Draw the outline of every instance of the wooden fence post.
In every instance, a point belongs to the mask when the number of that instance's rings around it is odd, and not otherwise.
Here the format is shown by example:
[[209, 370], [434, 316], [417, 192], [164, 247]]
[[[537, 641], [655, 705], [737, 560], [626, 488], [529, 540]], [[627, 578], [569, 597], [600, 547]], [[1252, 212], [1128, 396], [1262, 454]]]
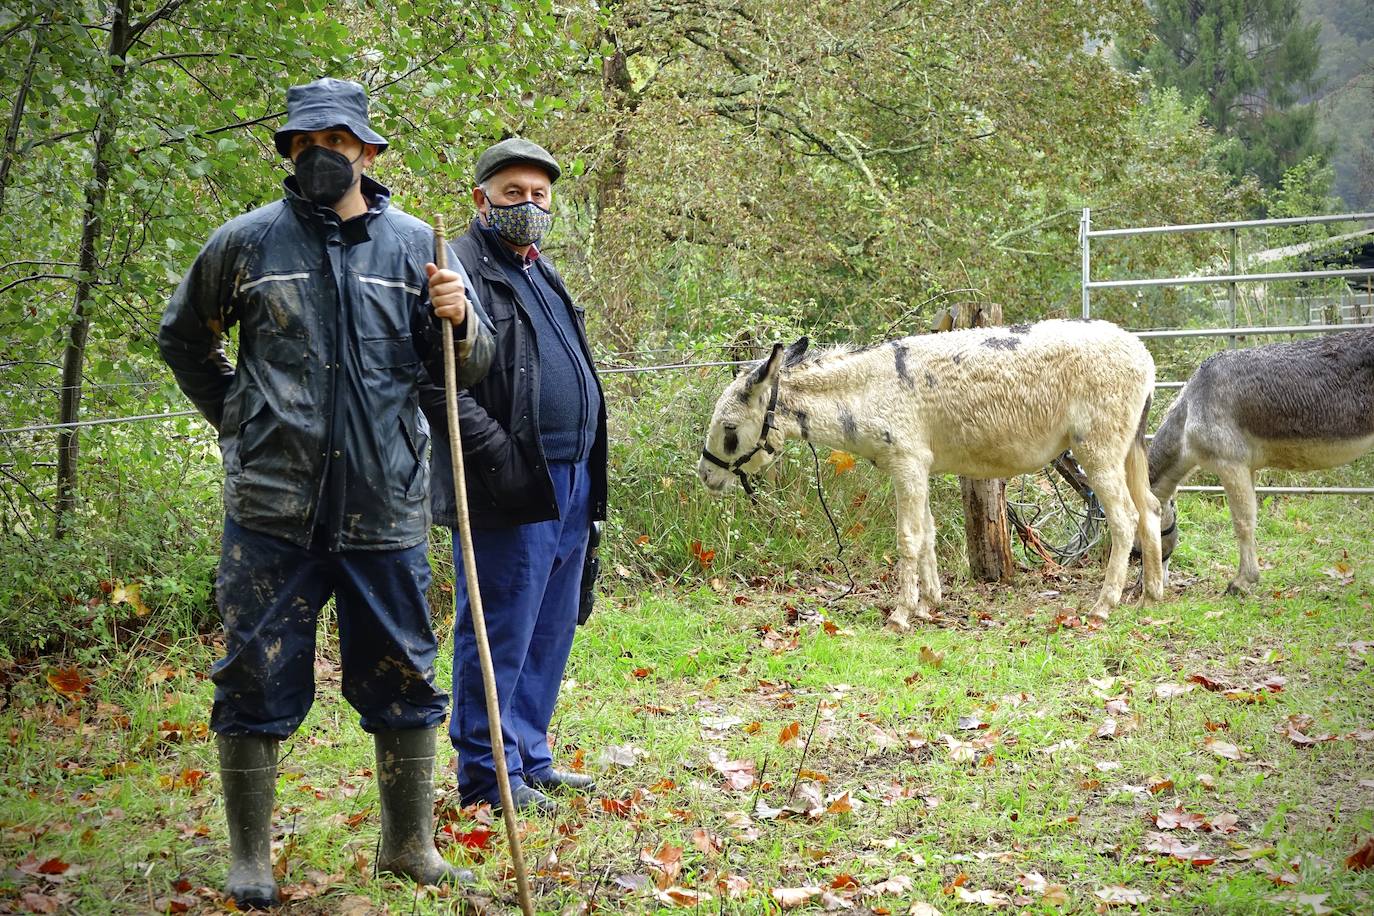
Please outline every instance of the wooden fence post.
[[[1006, 505], [1006, 481], [1001, 479], [985, 480], [960, 477], [969, 568], [973, 577], [979, 581], [1009, 583], [1014, 570]], [[964, 307], [952, 322], [944, 322], [942, 329], [999, 325], [1003, 322], [1001, 305], [991, 304], [983, 307]]]

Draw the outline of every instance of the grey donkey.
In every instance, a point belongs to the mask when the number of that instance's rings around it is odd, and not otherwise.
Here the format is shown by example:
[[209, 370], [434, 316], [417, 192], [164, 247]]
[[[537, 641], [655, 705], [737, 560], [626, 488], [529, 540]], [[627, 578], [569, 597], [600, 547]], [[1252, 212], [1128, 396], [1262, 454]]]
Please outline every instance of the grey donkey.
[[1374, 448], [1374, 329], [1344, 332], [1324, 337], [1217, 353], [1202, 363], [1171, 406], [1149, 449], [1150, 487], [1163, 506], [1161, 522], [1162, 546], [1165, 568], [1178, 540], [1175, 490], [1198, 466], [1217, 475], [1225, 490], [1239, 547], [1239, 570], [1226, 589], [1228, 594], [1247, 594], [1259, 581], [1259, 568], [1255, 541], [1256, 505], [1253, 474], [1262, 467], [1311, 471], [1353, 462]]

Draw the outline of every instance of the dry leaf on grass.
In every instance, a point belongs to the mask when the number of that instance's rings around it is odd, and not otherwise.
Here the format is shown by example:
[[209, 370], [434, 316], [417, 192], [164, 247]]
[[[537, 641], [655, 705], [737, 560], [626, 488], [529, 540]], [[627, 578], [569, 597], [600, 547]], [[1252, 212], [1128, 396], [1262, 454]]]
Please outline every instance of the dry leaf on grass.
[[969, 903], [975, 903], [992, 908], [999, 908], [1011, 905], [1011, 900], [1007, 895], [991, 890], [970, 891], [963, 887], [955, 887], [955, 894], [959, 900]]
[[1195, 831], [1203, 827], [1207, 823], [1204, 815], [1194, 812], [1186, 812], [1180, 806], [1170, 810], [1160, 811], [1153, 816], [1153, 823], [1162, 830], [1184, 829], [1190, 831]]
[[1374, 867], [1374, 836], [1371, 836], [1365, 843], [1345, 859], [1346, 868], [1353, 870], [1366, 870]]
[[1304, 912], [1309, 911], [1315, 916], [1322, 916], [1336, 911], [1332, 908], [1325, 905], [1324, 901], [1328, 898], [1330, 894], [1304, 894], [1290, 891], [1267, 898], [1281, 905], [1286, 905], [1290, 910], [1294, 905], [1305, 908]]
[[705, 902], [711, 900], [711, 895], [700, 891], [675, 886], [660, 890], [655, 893], [655, 898], [662, 903], [676, 907], [685, 907], [698, 908]]
[[869, 886], [863, 891], [866, 896], [882, 896], [886, 895], [897, 896], [903, 896], [909, 893], [914, 885], [910, 877], [903, 875], [895, 875], [885, 880]]
[[770, 892], [773, 899], [783, 909], [793, 909], [804, 905], [814, 898], [822, 894], [822, 888], [815, 886], [802, 886], [804, 887], [787, 888], [773, 887]]
[[856, 465], [856, 460], [853, 455], [843, 451], [837, 450], [832, 450], [831, 454], [827, 457], [826, 462], [832, 465], [834, 472], [837, 476], [852, 470]]
[[1244, 759], [1244, 753], [1234, 744], [1209, 736], [1204, 739], [1204, 747], [1210, 752], [1219, 757], [1230, 760], [1237, 761]]
[[82, 675], [78, 668], [67, 668], [53, 669], [47, 672], [46, 677], [47, 682], [54, 690], [67, 699], [78, 700], [88, 693], [91, 680]]
[[1118, 885], [1113, 885], [1095, 891], [1095, 896], [1109, 905], [1116, 905], [1121, 904], [1132, 905], [1141, 904], [1149, 901], [1151, 895], [1142, 891]]

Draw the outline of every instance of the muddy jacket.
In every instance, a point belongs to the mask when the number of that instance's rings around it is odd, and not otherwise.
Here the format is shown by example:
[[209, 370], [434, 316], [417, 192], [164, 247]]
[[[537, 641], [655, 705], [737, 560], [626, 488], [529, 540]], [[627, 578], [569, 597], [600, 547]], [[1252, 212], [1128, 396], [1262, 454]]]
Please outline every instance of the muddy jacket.
[[[213, 234], [172, 297], [160, 323], [159, 348], [184, 392], [218, 431], [225, 474], [225, 511], [242, 526], [305, 545], [319, 526], [332, 550], [399, 549], [423, 542], [429, 530], [428, 424], [418, 408], [419, 385], [428, 373], [442, 380], [442, 334], [430, 306], [424, 264], [433, 260], [434, 237], [430, 226], [388, 205], [389, 190], [364, 176], [362, 190], [371, 203], [367, 215], [341, 224], [332, 210], [315, 206], [298, 195], [292, 177], [284, 199], [231, 220]], [[481, 378], [491, 360], [492, 338], [475, 306], [459, 338], [463, 386]], [[223, 349], [223, 334], [239, 325], [237, 364], [231, 364]]]
[[[483, 231], [475, 222], [453, 245], [494, 328], [495, 348], [489, 375], [458, 396], [470, 517], [474, 528], [502, 527], [555, 519], [559, 514], [540, 438], [538, 421], [539, 361], [527, 305], [520, 301], [498, 259], [502, 254], [491, 246], [501, 245], [493, 233]], [[426, 389], [421, 402], [434, 429], [433, 466], [433, 505], [435, 525], [456, 526], [448, 429], [443, 407], [443, 390], [431, 386]], [[607, 429], [604, 390], [589, 462], [592, 490], [591, 518], [600, 521], [607, 516]], [[559, 275], [545, 257], [539, 257], [529, 269], [538, 269], [567, 302], [572, 302]], [[573, 306], [578, 343], [589, 366], [594, 365], [586, 336], [582, 310]]]

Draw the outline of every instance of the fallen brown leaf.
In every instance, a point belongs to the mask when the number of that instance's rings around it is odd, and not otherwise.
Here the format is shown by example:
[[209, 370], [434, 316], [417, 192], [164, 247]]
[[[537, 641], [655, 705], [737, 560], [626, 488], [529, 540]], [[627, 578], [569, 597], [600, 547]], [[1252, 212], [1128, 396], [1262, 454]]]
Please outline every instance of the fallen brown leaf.
[[1374, 867], [1374, 836], [1371, 836], [1368, 840], [1345, 860], [1346, 868], [1353, 870], [1366, 870]]

